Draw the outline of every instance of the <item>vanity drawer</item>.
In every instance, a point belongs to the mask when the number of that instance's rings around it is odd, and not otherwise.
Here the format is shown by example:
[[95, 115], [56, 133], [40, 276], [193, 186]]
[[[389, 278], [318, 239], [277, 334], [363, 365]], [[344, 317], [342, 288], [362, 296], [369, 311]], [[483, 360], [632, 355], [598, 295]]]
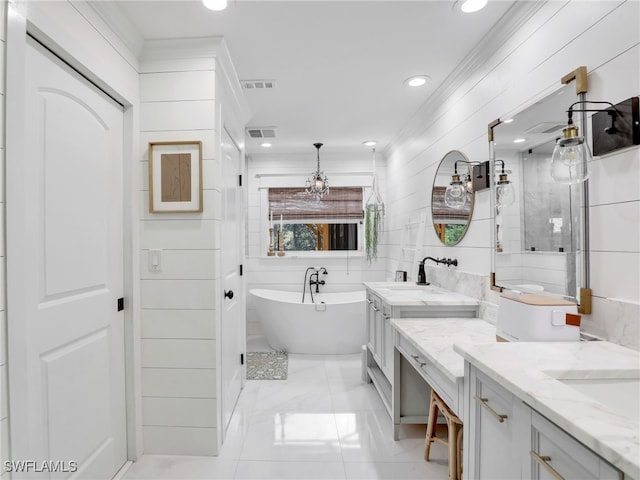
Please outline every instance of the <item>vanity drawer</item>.
[[438, 394], [455, 414], [461, 418], [462, 403], [459, 396], [458, 384], [445, 375], [437, 366], [422, 353], [402, 334], [398, 334], [396, 347], [401, 354], [406, 358], [408, 362], [425, 380]]
[[530, 453], [531, 479], [554, 478], [592, 480], [618, 480], [624, 477], [622, 473], [601, 458], [594, 452], [573, 438], [554, 424], [536, 412], [532, 410], [531, 423], [531, 437], [532, 443]]

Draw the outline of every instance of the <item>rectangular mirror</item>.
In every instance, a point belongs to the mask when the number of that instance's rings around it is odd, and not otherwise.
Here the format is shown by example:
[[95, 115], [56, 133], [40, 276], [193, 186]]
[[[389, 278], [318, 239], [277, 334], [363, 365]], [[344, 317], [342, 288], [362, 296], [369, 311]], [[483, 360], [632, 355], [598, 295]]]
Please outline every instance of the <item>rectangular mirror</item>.
[[[494, 226], [494, 287], [548, 294], [565, 298], [580, 303], [581, 290], [587, 287], [588, 258], [586, 254], [587, 230], [586, 182], [573, 185], [555, 183], [551, 176], [551, 158], [556, 140], [562, 136], [562, 130], [567, 124], [567, 108], [577, 100], [575, 85], [566, 85], [522, 111], [492, 124], [490, 150], [494, 172], [502, 180], [510, 181], [515, 193], [512, 203], [501, 205], [499, 200], [495, 201]], [[492, 182], [494, 199], [501, 182]]]

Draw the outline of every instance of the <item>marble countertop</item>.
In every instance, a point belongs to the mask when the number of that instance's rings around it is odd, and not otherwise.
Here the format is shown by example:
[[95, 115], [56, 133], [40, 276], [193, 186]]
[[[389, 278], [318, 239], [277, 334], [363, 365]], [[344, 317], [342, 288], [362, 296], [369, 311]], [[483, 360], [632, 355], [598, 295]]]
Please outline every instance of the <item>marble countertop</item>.
[[[454, 350], [479, 369], [565, 431], [631, 477], [640, 479], [640, 426], [637, 415], [640, 406], [636, 395], [624, 395], [613, 386], [605, 386], [613, 379], [627, 379], [631, 389], [637, 389], [632, 380], [640, 378], [640, 352], [605, 341], [591, 342], [529, 342], [480, 344], [456, 343]], [[560, 379], [588, 383], [604, 379], [599, 392], [605, 392], [601, 401], [567, 384]], [[633, 402], [629, 411], [635, 411], [635, 419], [614, 406], [619, 401]]]
[[415, 347], [433, 364], [454, 383], [462, 383], [464, 376], [464, 358], [453, 350], [453, 344], [459, 344], [496, 342], [495, 335], [496, 331], [495, 326], [481, 319], [461, 318], [417, 318], [398, 319], [392, 318], [391, 323], [399, 333], [403, 335]]
[[392, 306], [397, 305], [409, 306], [416, 305], [466, 305], [475, 306], [479, 304], [479, 301], [473, 298], [432, 285], [420, 285], [410, 282], [363, 282], [366, 288], [370, 289], [376, 294], [384, 298], [385, 302]]

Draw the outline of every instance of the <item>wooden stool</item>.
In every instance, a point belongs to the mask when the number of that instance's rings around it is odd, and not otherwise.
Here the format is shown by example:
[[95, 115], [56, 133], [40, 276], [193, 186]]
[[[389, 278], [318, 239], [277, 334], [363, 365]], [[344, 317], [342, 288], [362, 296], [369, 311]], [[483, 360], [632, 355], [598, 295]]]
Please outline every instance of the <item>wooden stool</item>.
[[[449, 459], [448, 463], [449, 467], [449, 480], [460, 480], [462, 476], [462, 444], [463, 426], [460, 420], [450, 409], [442, 399], [438, 395], [432, 388], [430, 401], [424, 459], [429, 462], [430, 447], [432, 442], [438, 442], [448, 447], [449, 453]], [[446, 439], [436, 436], [435, 428], [438, 416], [439, 411], [445, 418], [447, 425], [448, 434]]]

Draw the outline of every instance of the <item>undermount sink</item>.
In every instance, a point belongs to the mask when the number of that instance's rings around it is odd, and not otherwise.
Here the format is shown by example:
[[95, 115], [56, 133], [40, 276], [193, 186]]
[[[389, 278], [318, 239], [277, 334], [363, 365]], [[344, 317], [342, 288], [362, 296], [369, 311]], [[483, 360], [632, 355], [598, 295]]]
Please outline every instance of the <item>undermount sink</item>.
[[438, 289], [422, 286], [411, 285], [407, 287], [393, 288], [395, 287], [387, 288], [390, 290], [396, 295], [410, 298], [416, 300], [424, 300], [432, 297], [436, 295], [442, 294], [442, 291]]
[[392, 290], [404, 290], [402, 291], [411, 290], [416, 291], [423, 292], [427, 289], [428, 285], [423, 285], [423, 286], [408, 282], [404, 283], [399, 281], [397, 285], [390, 285], [386, 286], [387, 289]]
[[640, 422], [640, 369], [621, 372], [613, 372], [609, 375], [606, 371], [598, 373], [597, 378], [588, 378], [577, 375], [567, 376], [567, 372], [563, 375], [554, 375], [554, 372], [546, 372], [563, 384], [598, 402], [617, 414], [636, 422]]

